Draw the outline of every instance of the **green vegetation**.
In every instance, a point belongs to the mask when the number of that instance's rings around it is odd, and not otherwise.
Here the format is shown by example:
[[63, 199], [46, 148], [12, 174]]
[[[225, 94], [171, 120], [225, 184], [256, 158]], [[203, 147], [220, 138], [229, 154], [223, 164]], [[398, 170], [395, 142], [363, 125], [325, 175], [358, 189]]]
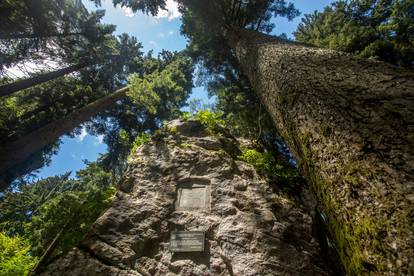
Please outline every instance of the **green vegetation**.
[[8, 275], [23, 276], [28, 275], [31, 270], [35, 265], [37, 261], [36, 257], [31, 256], [30, 251], [30, 243], [26, 240], [18, 236], [10, 237], [0, 231], [0, 275]]
[[[102, 165], [96, 162], [89, 163], [87, 167], [77, 173], [78, 180], [69, 179], [69, 173], [61, 176], [51, 177], [32, 183], [20, 183], [18, 192], [7, 192], [0, 200], [0, 229], [12, 239], [16, 239], [16, 246], [22, 243], [21, 254], [16, 257], [21, 258], [25, 255], [32, 256], [32, 263], [36, 262], [36, 257], [41, 257], [57, 235], [59, 240], [53, 248], [49, 258], [70, 250], [74, 246], [81, 240], [91, 225], [101, 213], [110, 203], [115, 192], [115, 180], [111, 173], [104, 171]], [[24, 238], [24, 242], [19, 243]]]
[[280, 169], [278, 165], [274, 165], [272, 155], [267, 152], [262, 153], [256, 150], [252, 149], [245, 149], [242, 155], [238, 157], [244, 161], [254, 166], [257, 171], [264, 173], [273, 173], [276, 169]]
[[225, 127], [225, 122], [221, 118], [223, 114], [221, 113], [216, 113], [206, 110], [200, 110], [195, 114], [194, 118], [196, 119], [210, 131], [213, 132], [218, 132], [219, 130], [220, 125]]
[[[381, 272], [385, 267], [385, 260], [378, 252], [385, 251], [384, 244], [381, 243], [379, 235], [380, 231], [386, 230], [386, 222], [375, 220], [375, 216], [361, 217], [353, 221], [351, 221], [337, 215], [343, 212], [344, 207], [339, 205], [330, 195], [329, 189], [333, 186], [324, 181], [314, 173], [313, 166], [311, 159], [312, 153], [309, 142], [311, 134], [309, 131], [303, 131], [300, 136], [302, 140], [303, 150], [305, 158], [301, 162], [306, 174], [311, 178], [311, 182], [315, 190], [327, 216], [328, 227], [333, 238], [334, 245], [339, 255], [342, 264], [349, 275], [366, 275], [372, 272], [372, 267]], [[352, 161], [339, 167], [338, 170], [343, 170], [344, 182], [351, 184], [351, 187], [355, 187], [358, 177], [362, 176], [369, 178], [372, 173], [368, 170], [358, 161]], [[374, 258], [378, 261], [373, 265], [364, 252], [369, 248], [375, 248], [370, 252], [375, 252]]]
[[192, 147], [192, 145], [188, 143], [182, 143], [178, 146], [184, 149], [188, 149]]
[[298, 176], [297, 170], [294, 168], [285, 164], [277, 162], [274, 155], [268, 152], [260, 152], [255, 149], [244, 149], [242, 155], [239, 156], [240, 159], [254, 166], [257, 171], [262, 174], [273, 175], [280, 177], [287, 178], [294, 177]]
[[192, 114], [189, 112], [182, 112], [179, 118], [182, 120], [186, 121], [192, 118]]
[[[123, 52], [131, 58], [125, 63], [115, 63], [113, 67], [89, 68], [87, 73], [81, 73], [80, 77], [64, 77], [18, 92], [11, 96], [0, 99], [0, 142], [4, 144], [21, 138], [42, 127], [77, 111], [84, 106], [110, 94], [112, 87], [120, 87], [122, 82], [127, 80], [130, 72], [131, 88], [126, 98], [122, 100], [122, 104], [117, 104], [106, 110], [102, 110], [98, 117], [91, 118], [92, 122], [88, 124], [87, 132], [97, 135], [102, 135], [109, 148], [109, 152], [105, 157], [105, 167], [120, 176], [126, 167], [126, 159], [129, 154], [131, 144], [137, 135], [142, 132], [151, 132], [160, 127], [160, 121], [175, 118], [180, 115], [180, 108], [184, 105], [192, 87], [192, 63], [190, 59], [182, 54], [164, 51], [154, 58], [150, 52], [144, 57], [139, 50], [141, 46], [135, 38], [122, 35], [114, 46], [116, 51]], [[32, 159], [8, 171], [2, 176], [5, 182], [9, 183], [18, 177], [25, 174], [46, 164], [59, 147], [59, 140], [57, 143], [34, 154]], [[128, 143], [122, 140], [115, 139], [122, 130], [128, 134]], [[73, 130], [73, 134], [79, 133], [81, 128]]]
[[357, 54], [358, 56], [368, 58], [373, 58], [404, 66], [412, 66], [414, 59], [414, 31], [412, 27], [414, 23], [414, 17], [413, 2], [409, 0], [373, 1], [347, 0], [349, 1], [337, 1], [330, 6], [325, 8], [323, 12], [317, 12], [306, 15], [297, 29], [295, 36], [298, 41], [314, 44], [314, 45]]
[[[115, 192], [115, 185], [122, 175], [127, 165], [127, 161], [131, 151], [150, 141], [152, 132], [158, 129], [160, 121], [178, 117], [192, 87], [192, 63], [186, 56], [165, 51], [154, 58], [150, 52], [144, 59], [139, 51], [128, 65], [128, 71], [118, 71], [116, 75], [118, 79], [126, 80], [127, 72], [134, 70], [136, 73], [130, 76], [132, 94], [119, 104], [108, 110], [103, 110], [100, 116], [87, 126], [90, 133], [103, 135], [109, 151], [96, 162], [89, 163], [86, 169], [77, 172], [77, 179], [69, 179], [70, 173], [61, 176], [51, 177], [31, 183], [21, 180], [17, 181], [12, 188], [0, 197], [0, 229], [12, 238], [20, 236], [29, 244], [29, 254], [36, 258], [43, 255], [56, 238], [57, 242], [51, 247], [44, 262], [71, 249], [78, 244], [95, 220], [109, 205]], [[27, 133], [80, 108], [87, 103], [108, 93], [109, 88], [119, 85], [113, 78], [107, 79], [109, 72], [101, 71], [102, 79], [97, 78], [97, 83], [87, 81], [91, 75], [81, 74], [81, 78], [72, 79], [66, 76], [60, 87], [58, 79], [17, 93], [10, 97], [1, 99], [6, 101], [8, 110], [1, 114], [6, 127], [11, 126], [16, 128], [16, 137], [23, 136]], [[12, 124], [9, 115], [24, 117], [30, 111], [35, 119], [39, 119], [39, 125], [26, 124], [32, 128], [25, 128], [24, 124]], [[137, 42], [124, 36], [122, 37], [125, 43], [122, 48], [139, 49]], [[46, 148], [44, 152], [39, 154], [39, 167], [47, 161], [43, 158], [54, 151]], [[56, 117], [38, 117], [39, 104], [45, 107], [44, 114], [48, 116], [55, 114]], [[67, 90], [48, 90], [44, 87], [52, 87], [54, 83], [58, 88], [67, 84]], [[8, 141], [11, 134], [10, 128], [5, 130], [9, 137], [1, 137]], [[156, 96], [157, 100], [147, 100], [150, 94]], [[30, 164], [36, 159], [31, 158]], [[36, 93], [30, 90], [37, 89]], [[54, 108], [56, 112], [50, 112]], [[16, 174], [11, 175], [14, 179]]]
[[[128, 81], [129, 85], [129, 89], [126, 94], [132, 99], [134, 103], [141, 104], [145, 105], [148, 110], [151, 114], [156, 114], [156, 107], [158, 103], [159, 105], [160, 99], [158, 95], [154, 90], [154, 86], [157, 84], [150, 78], [153, 78], [153, 75], [158, 75], [154, 73], [143, 79], [138, 76], [137, 74], [133, 74], [129, 76]], [[146, 79], [149, 78], [150, 80]]]
[[[274, 136], [270, 135], [266, 137], [262, 137], [262, 144], [255, 145], [262, 150], [247, 148], [242, 149], [242, 154], [238, 158], [254, 166], [258, 173], [269, 176], [274, 176], [287, 179], [291, 179], [297, 177], [298, 175], [297, 169], [290, 165], [285, 158], [281, 156], [279, 152], [268, 145], [274, 142]], [[238, 129], [234, 129], [235, 126], [230, 124], [234, 121], [225, 116], [223, 112], [215, 112], [208, 110], [199, 110], [194, 116], [189, 113], [184, 113], [184, 119], [194, 118], [202, 123], [208, 130], [214, 134], [220, 134], [225, 128], [229, 129], [232, 133], [238, 134]], [[253, 139], [256, 137], [250, 137], [246, 135], [249, 139]]]
[[[233, 136], [247, 138], [253, 142], [254, 148], [243, 149], [239, 159], [251, 164], [261, 175], [294, 185], [302, 185], [295, 167], [290, 164], [292, 158], [248, 80], [261, 76], [245, 76], [229, 43], [237, 35], [243, 36], [246, 32], [238, 32], [233, 30], [248, 29], [250, 34], [261, 36], [258, 32], [271, 33], [274, 27], [272, 17], [286, 17], [289, 21], [300, 14], [291, 2], [274, 0], [248, 1], [213, 0], [209, 1], [178, 1], [182, 19], [181, 33], [188, 39], [188, 48], [181, 53], [162, 51], [155, 57], [152, 52], [142, 53], [142, 44], [127, 34], [113, 35], [116, 26], [99, 23], [104, 15], [103, 10], [89, 13], [79, 0], [60, 1], [38, 0], [34, 6], [30, 1], [9, 0], [0, 2], [0, 50], [0, 75], [8, 67], [21, 63], [43, 61], [46, 57], [66, 65], [89, 63], [74, 75], [61, 76], [51, 81], [27, 88], [0, 99], [0, 146], [10, 144], [47, 125], [77, 112], [83, 107], [105, 97], [128, 83], [127, 96], [89, 120], [85, 125], [88, 133], [103, 136], [108, 148], [107, 154], [77, 173], [77, 179], [72, 179], [66, 174], [28, 183], [23, 176], [48, 163], [59, 147], [59, 140], [35, 153], [28, 160], [0, 175], [0, 183], [15, 183], [0, 198], [0, 275], [25, 275], [56, 237], [57, 241], [48, 259], [67, 251], [81, 240], [93, 222], [110, 203], [115, 192], [115, 183], [122, 177], [128, 162], [135, 162], [134, 153], [139, 147], [158, 137], [175, 134], [175, 129], [160, 129], [162, 121], [178, 118], [199, 120], [209, 131], [222, 138], [228, 134], [222, 126], [226, 127]], [[413, 66], [414, 55], [413, 0], [340, 0], [320, 12], [305, 16], [295, 33], [296, 41], [356, 54], [359, 57], [377, 59], [407, 67]], [[328, 223], [342, 262], [348, 273], [357, 275], [369, 273], [369, 264], [364, 251], [369, 247], [378, 248], [370, 252], [384, 251], [378, 237], [384, 225], [367, 216], [359, 218], [344, 211], [328, 192], [331, 184], [321, 180], [312, 161], [310, 131], [291, 135], [302, 159], [299, 165], [316, 190], [329, 218]], [[372, 173], [358, 161], [347, 163], [337, 170], [346, 185], [357, 189], [362, 177], [370, 177]], [[193, 87], [193, 66], [198, 66], [197, 74], [198, 84], [207, 86], [209, 95], [217, 98], [215, 106], [203, 105], [198, 99], [190, 102], [190, 114], [181, 112]], [[113, 0], [114, 4], [152, 14], [167, 6], [165, 0], [138, 1], [133, 0]], [[320, 133], [327, 139], [334, 132], [328, 125], [320, 124]], [[282, 114], [283, 122], [279, 126], [287, 125], [284, 133], [295, 131], [288, 117]], [[4, 76], [0, 83], [9, 83], [16, 80]], [[80, 132], [80, 128], [68, 130], [72, 136]], [[295, 186], [291, 186], [290, 192], [298, 194]], [[355, 220], [350, 222], [343, 218], [349, 215]], [[190, 144], [182, 143], [179, 147], [188, 148]], [[340, 78], [341, 71], [331, 71]], [[332, 104], [338, 95], [332, 94]], [[390, 68], [389, 79], [394, 79]], [[99, 5], [101, 0], [92, 0]], [[371, 244], [363, 244], [368, 239]]]
[[130, 154], [128, 158], [129, 162], [133, 162], [135, 153], [136, 153], [136, 150], [143, 145], [151, 141], [151, 137], [152, 137], [150, 134], [142, 132], [141, 135], [137, 136], [135, 139], [132, 144], [132, 148]]
[[[124, 101], [122, 106], [118, 106], [113, 110], [106, 111], [107, 116], [114, 116], [117, 121], [116, 127], [112, 124], [111, 128], [105, 128], [105, 117], [95, 122], [92, 126], [92, 130], [97, 131], [109, 129], [108, 138], [117, 131], [116, 140], [107, 140], [110, 151], [97, 162], [88, 164], [87, 169], [77, 172], [78, 180], [69, 179], [69, 174], [49, 178], [33, 183], [22, 182], [16, 185], [17, 192], [9, 191], [0, 199], [0, 227], [13, 238], [20, 234], [28, 242], [31, 255], [40, 257], [53, 241], [54, 237], [58, 237], [57, 244], [53, 246], [50, 258], [67, 251], [79, 242], [99, 215], [109, 204], [115, 191], [114, 184], [121, 175], [125, 167], [127, 156], [137, 148], [151, 140], [151, 132], [158, 128], [157, 124], [152, 122], [177, 116], [191, 89], [192, 65], [188, 58], [182, 55], [163, 51], [158, 58], [153, 58], [151, 53], [144, 59], [134, 59], [135, 65], [130, 67], [140, 68], [139, 73], [132, 74], [129, 79], [131, 88], [129, 98]], [[5, 119], [7, 115], [23, 116], [33, 108], [23, 97], [32, 92], [24, 91], [5, 99], [8, 110], [3, 113]], [[91, 96], [100, 97], [98, 93], [89, 88], [83, 91], [84, 97], [79, 97], [76, 91], [82, 92], [82, 85], [78, 90], [74, 89], [55, 95], [64, 99], [58, 110], [63, 109], [68, 113], [66, 104], [73, 100], [82, 99], [90, 102], [86, 90]], [[45, 101], [53, 101], [47, 95], [48, 91], [43, 92], [43, 86], [53, 85], [53, 82], [33, 88], [38, 90], [36, 95], [44, 96]], [[33, 101], [32, 104], [35, 112], [40, 101]], [[133, 123], [146, 116], [146, 121]], [[42, 125], [55, 118], [41, 121]], [[44, 106], [50, 109], [50, 104], [45, 102]], [[21, 128], [23, 134], [29, 131]], [[78, 80], [81, 85], [85, 82]], [[145, 129], [143, 124], [150, 127]], [[51, 114], [48, 110], [44, 114]], [[103, 87], [100, 91], [106, 91]], [[76, 106], [73, 110], [80, 108]], [[67, 78], [70, 84], [71, 79]], [[9, 130], [4, 131], [9, 134]]]
[[[374, 229], [372, 223], [367, 220], [353, 224], [351, 222], [338, 218], [339, 206], [328, 195], [326, 189], [326, 184], [318, 180], [315, 188], [322, 203], [327, 216], [328, 216], [328, 227], [334, 239], [334, 243], [342, 263], [344, 266], [346, 271], [351, 275], [364, 275], [370, 272], [363, 264], [369, 263], [363, 252], [365, 246], [363, 244], [367, 238], [374, 241], [378, 241], [377, 233]], [[316, 177], [313, 181], [317, 181]]]
[[108, 39], [111, 40], [111, 35], [116, 26], [99, 23], [106, 12], [99, 10], [89, 13], [85, 7], [78, 1], [74, 0], [59, 1], [39, 0], [35, 3], [29, 1], [7, 0], [0, 3], [1, 14], [0, 19], [1, 28], [0, 33], [0, 46], [2, 50], [0, 54], [0, 74], [6, 67], [10, 67], [18, 63], [27, 61], [36, 62], [41, 61], [46, 58], [53, 60], [60, 60], [70, 63], [77, 63], [81, 61], [102, 60], [102, 54], [108, 49], [107, 45]]

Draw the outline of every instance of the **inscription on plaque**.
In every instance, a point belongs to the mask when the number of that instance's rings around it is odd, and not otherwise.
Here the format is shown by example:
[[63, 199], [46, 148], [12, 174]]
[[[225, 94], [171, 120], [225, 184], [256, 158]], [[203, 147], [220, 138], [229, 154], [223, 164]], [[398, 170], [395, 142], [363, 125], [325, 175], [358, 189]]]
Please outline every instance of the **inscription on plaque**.
[[171, 232], [170, 247], [171, 252], [203, 252], [205, 244], [205, 232], [201, 231], [177, 231]]
[[209, 185], [195, 184], [183, 184], [178, 187], [177, 196], [176, 206], [176, 210], [188, 210], [207, 209], [209, 208], [210, 200], [210, 190]]

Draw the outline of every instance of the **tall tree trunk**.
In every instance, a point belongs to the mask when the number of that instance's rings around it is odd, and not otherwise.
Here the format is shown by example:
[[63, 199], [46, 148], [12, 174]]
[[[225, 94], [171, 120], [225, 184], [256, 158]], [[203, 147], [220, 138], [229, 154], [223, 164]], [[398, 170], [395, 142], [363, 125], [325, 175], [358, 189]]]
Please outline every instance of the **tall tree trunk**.
[[47, 34], [31, 33], [33, 34], [22, 33], [12, 34], [8, 33], [0, 34], [0, 39], [31, 39], [57, 37], [79, 36], [81, 35], [84, 36], [87, 34], [83, 32], [76, 32], [74, 33], [55, 33]]
[[226, 39], [236, 55], [243, 71], [248, 77], [253, 87], [271, 116], [278, 130], [296, 157], [299, 167], [307, 179], [313, 186], [327, 214], [329, 227], [348, 275], [359, 275], [371, 272], [377, 275], [408, 275], [414, 272], [414, 141], [414, 73], [380, 62], [355, 58], [349, 55], [329, 50], [320, 49], [281, 40], [253, 31], [241, 29], [225, 32]]
[[40, 84], [48, 81], [65, 75], [79, 70], [91, 65], [93, 64], [87, 62], [81, 63], [75, 65], [69, 66], [65, 68], [50, 72], [45, 73], [26, 79], [21, 80], [11, 83], [0, 86], [0, 96], [6, 96], [18, 91]]
[[[125, 97], [128, 86], [118, 90], [113, 93], [90, 104], [74, 112], [68, 116], [60, 120], [51, 123], [25, 136], [14, 142], [8, 144], [0, 148], [0, 175], [4, 173], [9, 169], [21, 163], [30, 157], [31, 155], [56, 141], [62, 135], [71, 131], [82, 123], [114, 104], [119, 100]], [[5, 190], [4, 182], [1, 182], [0, 190]]]

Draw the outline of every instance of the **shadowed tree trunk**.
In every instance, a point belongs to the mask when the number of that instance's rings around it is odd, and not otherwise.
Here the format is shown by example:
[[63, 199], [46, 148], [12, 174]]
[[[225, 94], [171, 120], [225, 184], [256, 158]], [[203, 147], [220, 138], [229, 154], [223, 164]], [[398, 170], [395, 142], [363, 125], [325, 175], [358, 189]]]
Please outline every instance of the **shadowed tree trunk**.
[[34, 34], [20, 33], [10, 34], [8, 33], [4, 34], [0, 34], [0, 39], [34, 39], [41, 38], [60, 37], [79, 36], [86, 36], [86, 33], [82, 32], [76, 32], [74, 33], [60, 33], [44, 34], [40, 34], [32, 33]]
[[50, 72], [40, 74], [36, 76], [27, 79], [19, 80], [15, 82], [7, 84], [0, 86], [0, 96], [6, 96], [18, 91], [40, 84], [48, 81], [68, 74], [77, 71], [86, 67], [92, 65], [92, 63], [81, 63], [75, 65], [69, 66], [65, 68]]
[[[74, 112], [68, 116], [60, 120], [51, 123], [25, 136], [14, 142], [7, 144], [0, 148], [0, 175], [4, 174], [9, 169], [25, 161], [33, 154], [45, 147], [53, 143], [61, 136], [71, 131], [82, 123], [114, 104], [119, 100], [125, 97], [128, 86], [118, 90], [113, 93], [90, 104]], [[0, 181], [0, 190], [7, 188], [4, 184], [5, 182]]]
[[328, 225], [335, 239], [335, 244], [348, 274], [358, 275], [370, 272], [380, 275], [407, 275], [414, 272], [414, 231], [414, 73], [380, 62], [355, 58], [349, 55], [329, 50], [315, 48], [280, 40], [257, 32], [244, 29], [233, 29], [224, 34], [254, 89], [271, 116], [279, 132], [293, 152], [304, 175], [313, 186], [328, 216]]

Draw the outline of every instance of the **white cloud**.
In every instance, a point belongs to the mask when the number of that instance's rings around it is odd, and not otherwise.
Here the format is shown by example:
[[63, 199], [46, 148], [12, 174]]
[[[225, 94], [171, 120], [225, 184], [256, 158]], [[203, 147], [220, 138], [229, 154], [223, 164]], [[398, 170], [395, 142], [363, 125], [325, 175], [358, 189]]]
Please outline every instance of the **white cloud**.
[[151, 40], [148, 42], [148, 43], [154, 47], [158, 47], [158, 45], [155, 41]]
[[161, 10], [163, 9], [158, 10], [158, 15], [157, 13], [156, 18], [162, 19], [160, 18], [166, 18], [170, 21], [180, 17], [181, 15], [181, 14], [178, 9], [178, 3], [173, 0], [167, 0], [166, 3], [166, 10]]
[[88, 135], [85, 127], [82, 127], [81, 132], [80, 134], [75, 137], [77, 138], [79, 142], [83, 142], [84, 138]]
[[133, 17], [134, 15], [134, 13], [131, 8], [127, 7], [121, 7], [121, 9], [124, 15], [128, 17]]
[[[132, 17], [135, 15], [131, 8], [127, 7], [123, 7], [119, 4], [118, 3], [115, 7], [115, 9], [121, 11], [123, 15], [128, 17]], [[102, 5], [102, 8], [106, 10], [114, 9], [112, 0], [103, 0], [101, 1]]]
[[96, 140], [94, 144], [97, 145], [101, 144], [103, 143], [104, 135], [98, 135], [95, 137], [95, 141]]
[[165, 33], [163, 32], [162, 31], [159, 35], [160, 38], [165, 38], [174, 34], [174, 32], [175, 31], [171, 30]]

